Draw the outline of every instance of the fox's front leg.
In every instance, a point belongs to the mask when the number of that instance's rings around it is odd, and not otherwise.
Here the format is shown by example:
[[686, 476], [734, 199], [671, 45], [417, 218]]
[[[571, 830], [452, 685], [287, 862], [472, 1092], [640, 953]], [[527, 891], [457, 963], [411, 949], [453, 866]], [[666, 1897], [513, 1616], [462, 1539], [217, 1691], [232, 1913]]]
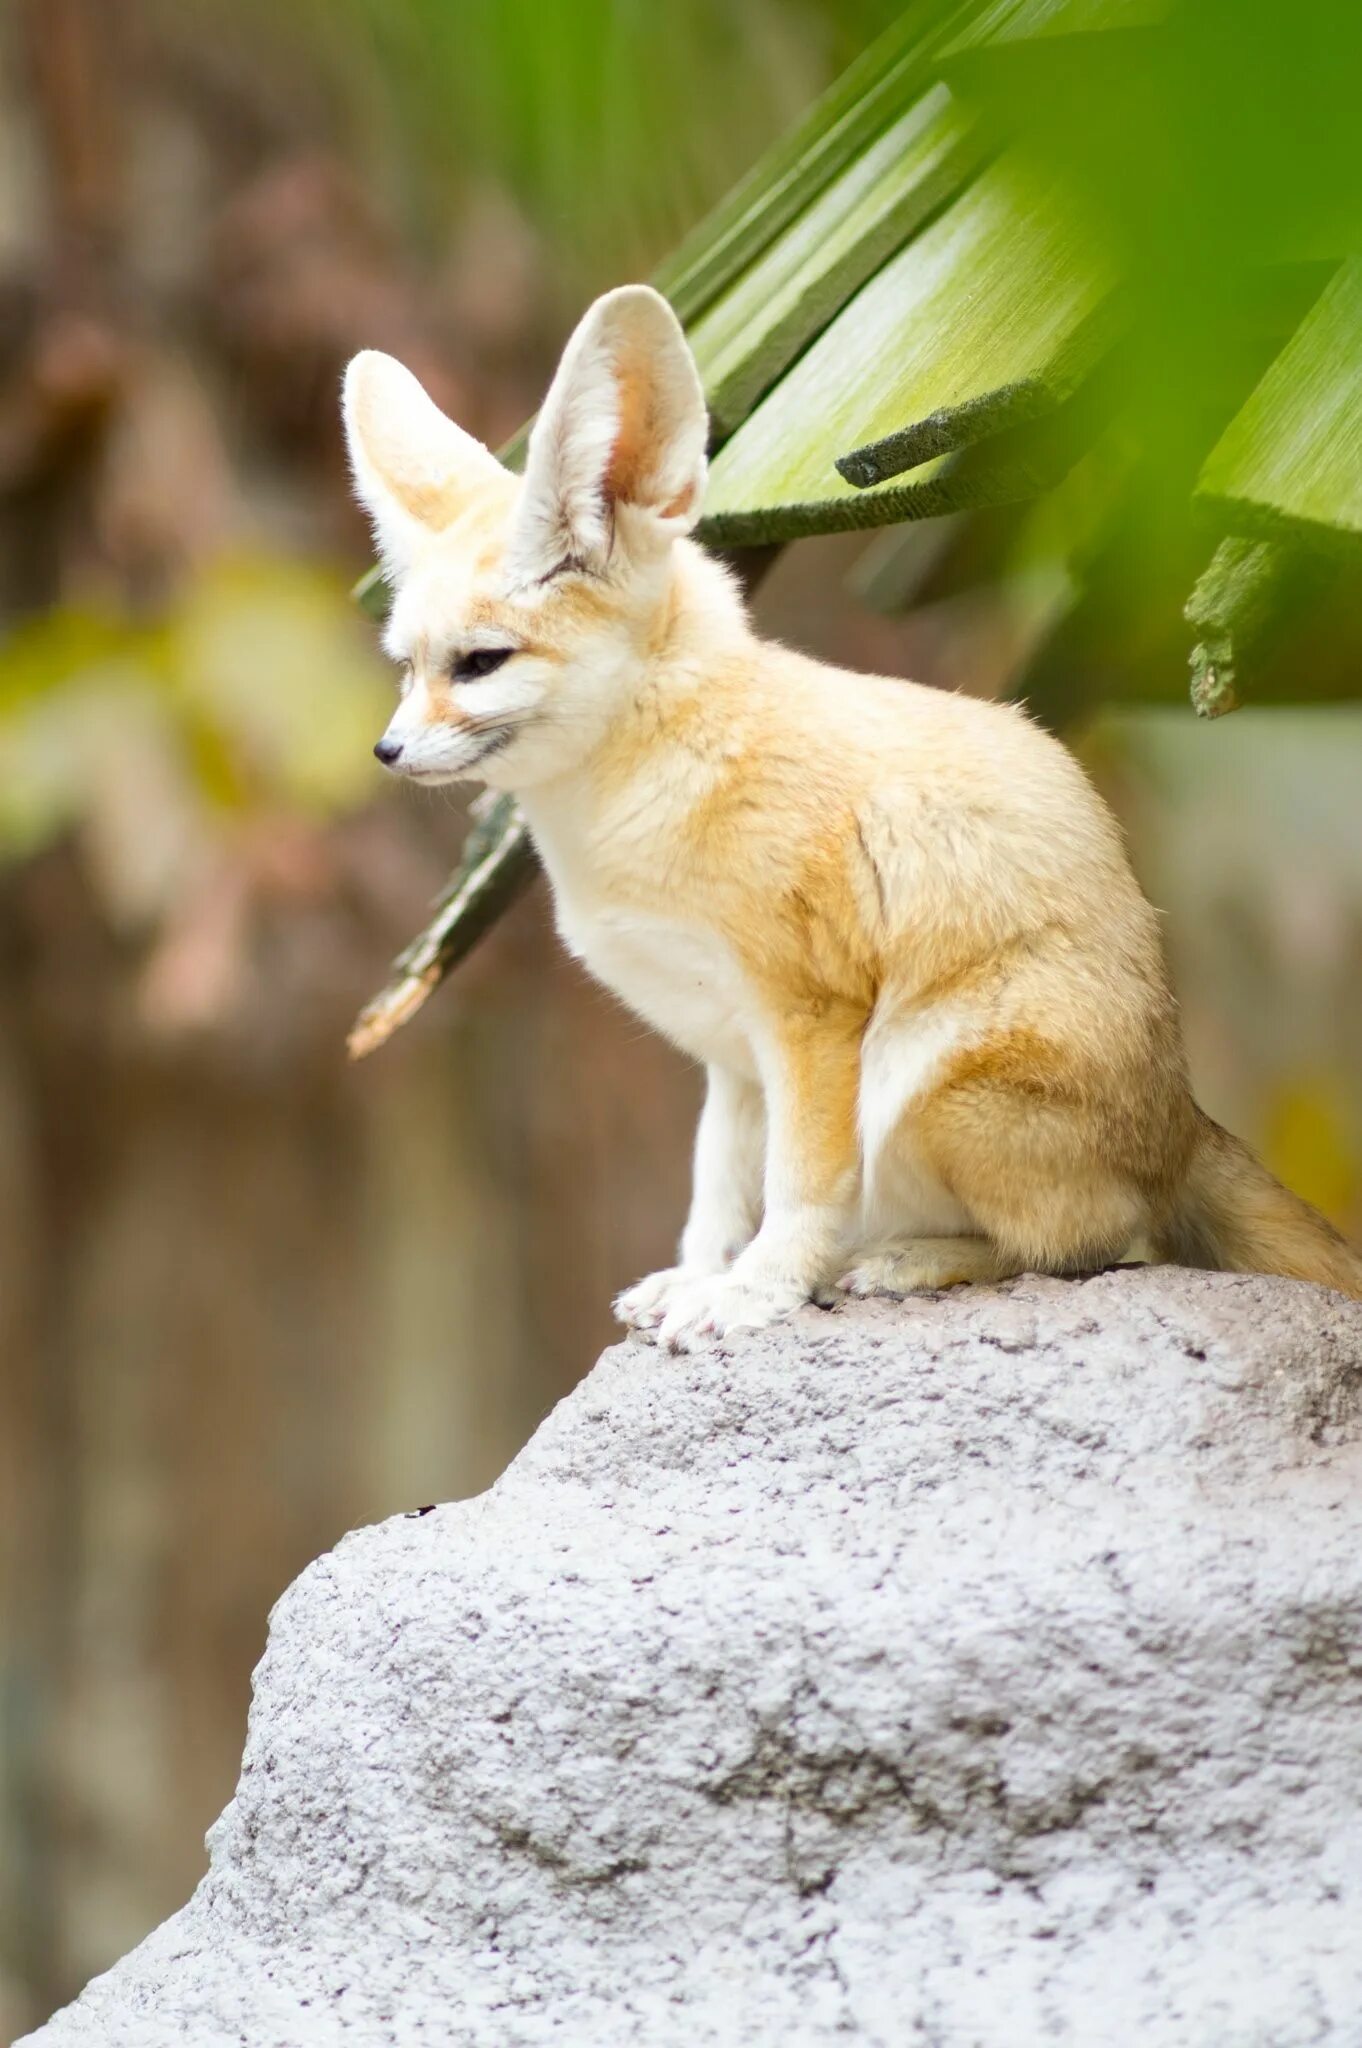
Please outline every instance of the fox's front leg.
[[658, 1342], [669, 1348], [686, 1351], [735, 1329], [762, 1327], [810, 1299], [840, 1269], [858, 1209], [860, 1176], [857, 1113], [860, 1045], [864, 1018], [848, 1006], [832, 1005], [814, 1012], [801, 1010], [783, 1016], [757, 1048], [766, 1108], [766, 1149], [763, 1220], [757, 1234], [728, 1269], [678, 1286], [659, 1325]]
[[759, 1083], [713, 1065], [708, 1069], [706, 1094], [696, 1135], [691, 1211], [681, 1240], [678, 1264], [647, 1277], [620, 1295], [614, 1305], [616, 1317], [627, 1325], [646, 1331], [655, 1328], [663, 1319], [679, 1290], [689, 1282], [725, 1271], [754, 1236], [760, 1219], [765, 1148], [765, 1115]]

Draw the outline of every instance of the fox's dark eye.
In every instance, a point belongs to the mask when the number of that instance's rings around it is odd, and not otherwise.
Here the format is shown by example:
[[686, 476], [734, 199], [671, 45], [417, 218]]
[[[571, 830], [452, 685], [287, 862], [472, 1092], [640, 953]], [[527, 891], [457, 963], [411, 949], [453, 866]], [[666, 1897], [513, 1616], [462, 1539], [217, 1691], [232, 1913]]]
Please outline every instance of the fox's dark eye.
[[512, 648], [474, 649], [457, 658], [452, 667], [453, 680], [469, 680], [484, 677], [499, 668], [516, 651]]

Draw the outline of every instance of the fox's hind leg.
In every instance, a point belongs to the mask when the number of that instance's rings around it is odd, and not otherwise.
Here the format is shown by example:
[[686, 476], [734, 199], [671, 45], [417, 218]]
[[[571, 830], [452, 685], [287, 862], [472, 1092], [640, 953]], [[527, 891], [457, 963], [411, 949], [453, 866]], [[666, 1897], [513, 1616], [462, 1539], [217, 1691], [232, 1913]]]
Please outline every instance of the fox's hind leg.
[[1029, 1269], [1056, 1274], [1091, 1272], [1119, 1260], [1148, 1228], [1159, 1133], [1150, 1134], [1109, 1076], [1067, 1058], [1064, 1050], [1030, 1034], [984, 1043], [957, 1058], [933, 1092], [914, 1109], [917, 1140], [939, 1176], [968, 1214], [970, 1229], [996, 1253], [995, 1274]]

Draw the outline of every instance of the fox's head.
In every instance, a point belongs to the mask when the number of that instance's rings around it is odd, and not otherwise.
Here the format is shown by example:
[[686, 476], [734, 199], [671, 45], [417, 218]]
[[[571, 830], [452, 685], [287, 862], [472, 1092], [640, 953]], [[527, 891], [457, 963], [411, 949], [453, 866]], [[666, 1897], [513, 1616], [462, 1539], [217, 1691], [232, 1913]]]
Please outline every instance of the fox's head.
[[707, 411], [693, 360], [673, 311], [652, 289], [636, 285], [611, 292], [593, 305], [570, 340], [531, 435], [522, 479], [440, 411], [411, 373], [391, 357], [370, 350], [353, 358], [345, 377], [344, 418], [356, 489], [373, 522], [378, 548], [395, 593], [384, 644], [403, 670], [402, 698], [375, 752], [393, 771], [430, 784], [472, 776], [504, 788], [525, 788], [568, 769], [599, 739], [646, 651], [670, 586], [673, 547], [699, 517], [705, 474]]

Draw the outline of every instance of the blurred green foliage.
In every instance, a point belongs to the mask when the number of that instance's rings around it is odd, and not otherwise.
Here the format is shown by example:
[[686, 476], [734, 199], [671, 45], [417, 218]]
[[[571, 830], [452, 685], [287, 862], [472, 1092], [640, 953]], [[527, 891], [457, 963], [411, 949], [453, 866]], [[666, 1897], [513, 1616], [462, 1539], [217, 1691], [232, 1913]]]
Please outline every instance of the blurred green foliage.
[[[1072, 548], [1063, 515], [1029, 521], [1028, 552], [1038, 562], [1047, 528], [1057, 544], [1049, 567], [1070, 592], [1017, 684], [1059, 724], [1098, 699], [1177, 691], [1190, 646], [1194, 704], [1207, 715], [1234, 708], [1240, 679], [1264, 702], [1356, 694], [1358, 633], [1328, 569], [1356, 572], [1362, 491], [1361, 165], [1353, 103], [1362, 68], [1362, 10], [1349, 0], [966, 0], [944, 9], [925, 0], [902, 18], [926, 26], [913, 64], [890, 33], [860, 68], [863, 101], [882, 122], [906, 118], [941, 93], [972, 126], [973, 152], [935, 213], [907, 222], [894, 241], [832, 252], [812, 224], [862, 173], [880, 138], [873, 125], [828, 166], [829, 191], [805, 191], [806, 215], [788, 224], [775, 215], [789, 146], [771, 153], [746, 184], [754, 220], [769, 187], [772, 247], [747, 247], [748, 274], [722, 281], [732, 299], [793, 247], [810, 273], [801, 332], [782, 337], [789, 368], [764, 362], [759, 322], [739, 331], [737, 370], [756, 400], [731, 429], [712, 469], [705, 531], [722, 544], [741, 544], [1010, 505], [1057, 489], [1080, 456], [1094, 477], [1117, 446], [1121, 481]], [[1328, 631], [1313, 633], [1308, 659], [1283, 666], [1284, 628], [1315, 627], [1327, 606]], [[1236, 564], [1234, 576], [1205, 576], [1211, 557]], [[701, 305], [697, 336], [727, 308]], [[811, 160], [820, 141], [816, 115], [805, 131]]]
[[263, 0], [198, 0], [277, 45], [289, 43], [340, 91], [377, 174], [404, 210], [411, 230], [433, 244], [446, 231], [452, 210], [478, 181], [494, 180], [512, 194], [542, 238], [546, 280], [567, 305], [611, 282], [647, 271], [849, 59], [902, 10], [898, 0], [526, 0], [299, 0], [286, 20]]
[[[1184, 473], [1213, 423], [1262, 368], [1264, 346], [1287, 336], [1342, 259], [1362, 247], [1362, 155], [1357, 146], [1357, 95], [1362, 76], [1362, 9], [1345, 0], [1073, 0], [1054, 6], [1013, 7], [1013, 31], [975, 39], [946, 63], [953, 87], [982, 112], [1000, 141], [1019, 140], [1102, 223], [1126, 285], [1131, 343], [1122, 361], [1123, 396], [1154, 459]], [[1026, 20], [1044, 12], [1043, 32]]]

